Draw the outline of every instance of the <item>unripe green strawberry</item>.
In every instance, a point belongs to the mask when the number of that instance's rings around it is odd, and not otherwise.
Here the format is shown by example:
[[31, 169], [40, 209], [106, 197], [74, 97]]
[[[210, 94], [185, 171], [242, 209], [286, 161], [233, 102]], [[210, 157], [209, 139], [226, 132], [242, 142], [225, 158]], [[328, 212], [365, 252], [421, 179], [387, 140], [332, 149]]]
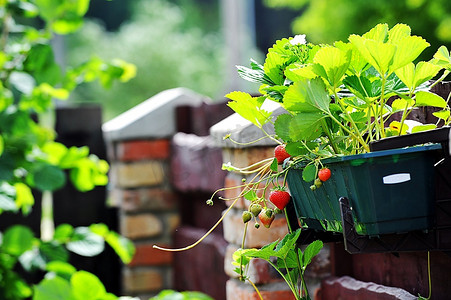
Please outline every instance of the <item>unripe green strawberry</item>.
[[311, 185], [310, 188], [313, 192], [314, 191], [318, 188], [314, 185]]
[[266, 208], [262, 210], [259, 215], [259, 218], [261, 222], [266, 228], [270, 228], [271, 224], [273, 221], [275, 217], [275, 215], [272, 209], [270, 209]]
[[252, 218], [252, 216], [251, 212], [247, 211], [243, 211], [242, 215], [242, 219], [244, 223], [245, 223], [249, 222]]
[[318, 178], [316, 178], [314, 182], [314, 185], [317, 187], [315, 188], [320, 188], [322, 186], [323, 182]]
[[255, 203], [251, 205], [250, 208], [251, 213], [256, 217], [258, 216], [262, 209], [261, 205], [257, 203]]
[[259, 223], [255, 223], [254, 227], [257, 229], [261, 226], [260, 225]]

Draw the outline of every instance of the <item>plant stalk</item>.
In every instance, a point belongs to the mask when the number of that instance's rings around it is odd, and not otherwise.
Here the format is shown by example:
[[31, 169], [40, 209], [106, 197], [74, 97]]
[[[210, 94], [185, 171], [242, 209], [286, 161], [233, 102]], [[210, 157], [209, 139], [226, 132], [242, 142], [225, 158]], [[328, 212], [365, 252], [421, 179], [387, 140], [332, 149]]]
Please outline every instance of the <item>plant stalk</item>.
[[48, 191], [44, 191], [42, 194], [41, 210], [42, 209], [40, 229], [41, 231], [41, 239], [44, 241], [49, 241], [53, 239], [55, 229], [53, 215], [53, 196], [52, 192]]

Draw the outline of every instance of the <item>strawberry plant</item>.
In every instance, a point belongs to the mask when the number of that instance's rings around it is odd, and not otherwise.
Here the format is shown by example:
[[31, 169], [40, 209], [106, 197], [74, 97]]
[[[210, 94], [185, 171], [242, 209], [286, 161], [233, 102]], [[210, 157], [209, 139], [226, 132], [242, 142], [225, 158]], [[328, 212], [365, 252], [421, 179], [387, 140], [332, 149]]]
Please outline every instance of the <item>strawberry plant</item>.
[[[250, 67], [238, 66], [238, 73], [243, 79], [260, 84], [259, 91], [262, 95], [256, 96], [237, 90], [226, 95], [230, 100], [228, 104], [235, 112], [262, 130], [265, 136], [277, 143], [273, 156], [246, 167], [239, 168], [227, 163], [222, 169], [253, 177], [234, 188], [242, 190], [237, 197], [223, 200], [232, 202], [218, 222], [204, 237], [192, 245], [181, 249], [164, 249], [171, 251], [187, 250], [201, 242], [222, 220], [239, 199], [244, 198], [251, 203], [246, 214], [242, 248], [234, 254], [236, 269], [242, 280], [250, 280], [245, 274], [250, 259], [258, 257], [268, 261], [284, 278], [297, 299], [310, 299], [303, 280], [304, 270], [323, 245], [320, 241], [315, 241], [302, 252], [296, 246], [296, 241], [302, 231], [290, 229], [283, 241], [276, 241], [260, 249], [244, 249], [244, 241], [250, 218], [257, 216], [263, 226], [269, 227], [277, 210], [271, 210], [264, 196], [272, 184], [286, 186], [286, 177], [291, 167], [302, 168], [302, 180], [312, 182], [311, 191], [319, 188], [334, 175], [322, 162], [325, 158], [370, 152], [369, 144], [379, 139], [433, 129], [451, 123], [449, 100], [451, 95], [445, 99], [427, 90], [445, 79], [451, 71], [451, 54], [445, 46], [440, 47], [431, 60], [416, 62], [417, 57], [430, 45], [425, 39], [411, 34], [410, 26], [398, 24], [391, 28], [386, 24], [379, 24], [363, 35], [350, 35], [347, 42], [338, 41], [330, 45], [324, 44], [317, 45], [306, 42], [305, 36], [280, 39], [269, 49], [263, 65], [253, 60]], [[435, 123], [422, 124], [409, 118], [412, 112], [426, 107], [434, 109]], [[280, 210], [286, 212], [285, 207], [290, 197], [278, 190], [268, 198]], [[286, 111], [276, 116], [262, 106], [266, 101], [275, 102]], [[268, 123], [274, 126], [274, 135], [264, 131]], [[215, 193], [207, 202], [212, 206]], [[277, 257], [277, 264], [272, 263], [271, 257]], [[229, 134], [224, 139], [232, 139]], [[299, 279], [301, 283], [300, 289], [297, 283]]]

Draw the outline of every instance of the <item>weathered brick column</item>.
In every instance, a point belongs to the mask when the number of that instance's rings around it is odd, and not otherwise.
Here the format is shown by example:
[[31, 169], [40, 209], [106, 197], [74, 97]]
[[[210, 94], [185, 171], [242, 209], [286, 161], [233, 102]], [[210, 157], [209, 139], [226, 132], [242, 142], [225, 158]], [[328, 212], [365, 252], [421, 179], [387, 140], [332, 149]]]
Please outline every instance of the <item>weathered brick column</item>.
[[112, 120], [104, 124], [103, 129], [105, 138], [107, 143], [108, 155], [111, 165], [110, 178], [110, 201], [119, 207], [120, 233], [133, 240], [136, 247], [136, 254], [132, 262], [123, 268], [123, 294], [141, 296], [144, 300], [164, 289], [173, 287], [172, 278], [172, 265], [173, 257], [171, 253], [153, 249], [151, 245], [173, 246], [173, 234], [180, 221], [180, 216], [177, 203], [177, 195], [172, 189], [169, 179], [171, 140], [176, 131], [176, 117], [175, 108], [181, 105], [190, 105], [195, 106], [203, 103], [203, 97], [185, 89], [178, 88], [158, 94]]
[[[261, 130], [235, 113], [211, 128], [210, 132], [217, 144], [223, 148], [223, 159], [225, 163], [230, 162], [237, 167], [245, 167], [263, 159], [273, 157], [275, 142], [269, 139], [260, 140], [259, 142], [244, 146], [240, 143], [248, 143], [264, 136]], [[247, 210], [250, 202], [242, 197], [224, 218], [224, 236], [228, 243], [224, 268], [230, 278], [226, 287], [228, 300], [253, 299], [258, 299], [257, 295], [250, 284], [241, 282], [237, 279], [238, 275], [233, 271], [234, 267], [231, 263], [233, 252], [241, 247], [244, 226], [241, 215], [243, 210]], [[295, 299], [290, 290], [283, 280], [269, 264], [262, 260], [255, 259], [251, 261], [248, 274], [253, 282], [257, 285], [265, 300], [278, 299]], [[255, 220], [249, 222], [246, 237], [245, 248], [259, 248], [278, 239], [282, 239], [288, 230], [284, 215], [277, 215], [269, 230], [262, 225], [257, 230], [254, 226]], [[326, 248], [316, 261], [316, 273], [312, 276], [315, 286], [319, 285], [320, 280], [329, 274], [328, 248]], [[242, 184], [243, 175], [236, 173], [228, 173], [225, 182], [225, 188], [234, 187]], [[230, 189], [225, 194], [225, 198], [233, 198], [239, 195], [240, 189]], [[281, 114], [284, 110], [279, 107], [275, 106], [267, 108]], [[232, 139], [240, 144], [234, 143], [229, 140], [222, 140], [229, 133]], [[266, 132], [273, 132], [273, 128], [267, 127]]]

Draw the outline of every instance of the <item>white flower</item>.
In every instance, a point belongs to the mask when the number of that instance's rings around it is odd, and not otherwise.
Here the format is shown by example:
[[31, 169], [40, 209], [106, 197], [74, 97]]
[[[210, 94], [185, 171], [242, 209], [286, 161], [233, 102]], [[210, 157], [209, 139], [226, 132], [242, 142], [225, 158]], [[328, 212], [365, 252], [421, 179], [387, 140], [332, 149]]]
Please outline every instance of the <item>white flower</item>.
[[292, 45], [305, 44], [307, 43], [306, 39], [306, 35], [304, 34], [300, 34], [302, 35], [296, 35], [292, 40], [291, 38], [290, 42]]

